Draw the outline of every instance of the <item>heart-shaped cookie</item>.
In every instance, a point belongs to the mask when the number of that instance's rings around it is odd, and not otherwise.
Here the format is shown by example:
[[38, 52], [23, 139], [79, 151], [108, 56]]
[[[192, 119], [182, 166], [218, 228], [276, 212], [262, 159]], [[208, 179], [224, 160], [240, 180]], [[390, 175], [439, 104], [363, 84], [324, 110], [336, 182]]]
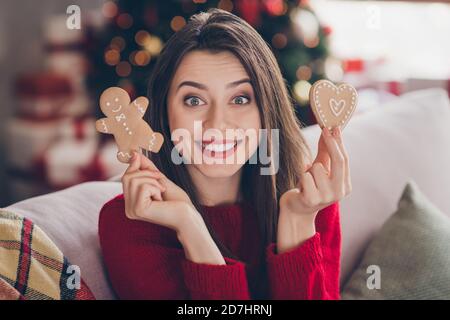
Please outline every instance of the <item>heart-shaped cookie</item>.
[[346, 126], [356, 108], [357, 102], [357, 92], [355, 88], [348, 84], [344, 83], [337, 86], [327, 80], [319, 80], [313, 84], [310, 90], [310, 104], [318, 123], [322, 127], [326, 127], [330, 129], [338, 126], [342, 129]]

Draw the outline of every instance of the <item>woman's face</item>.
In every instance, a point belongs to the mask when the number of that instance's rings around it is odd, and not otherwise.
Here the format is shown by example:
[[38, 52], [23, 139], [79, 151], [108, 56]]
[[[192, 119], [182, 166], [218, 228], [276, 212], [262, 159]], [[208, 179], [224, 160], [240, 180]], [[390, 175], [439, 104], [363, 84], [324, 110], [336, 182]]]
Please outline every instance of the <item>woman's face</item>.
[[232, 53], [225, 51], [218, 53], [197, 50], [189, 52], [182, 60], [175, 74], [169, 89], [168, 100], [168, 120], [171, 133], [175, 131], [189, 133], [187, 137], [183, 134], [183, 139], [174, 139], [174, 143], [180, 153], [187, 162], [188, 169], [194, 167], [207, 177], [229, 177], [236, 173], [256, 150], [258, 145], [258, 139], [247, 138], [253, 133], [258, 137], [261, 126], [260, 115], [249, 76], [240, 62]]

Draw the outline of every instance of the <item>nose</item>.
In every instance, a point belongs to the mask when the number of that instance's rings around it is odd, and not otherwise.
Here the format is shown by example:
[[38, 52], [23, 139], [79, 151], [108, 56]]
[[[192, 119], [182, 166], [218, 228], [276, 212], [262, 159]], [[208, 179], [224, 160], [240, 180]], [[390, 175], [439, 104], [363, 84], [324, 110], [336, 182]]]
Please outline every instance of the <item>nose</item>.
[[204, 125], [205, 129], [213, 129], [224, 130], [227, 128], [226, 125], [226, 120], [227, 122], [225, 108], [219, 104], [215, 104], [211, 106], [211, 107], [208, 111], [206, 117]]

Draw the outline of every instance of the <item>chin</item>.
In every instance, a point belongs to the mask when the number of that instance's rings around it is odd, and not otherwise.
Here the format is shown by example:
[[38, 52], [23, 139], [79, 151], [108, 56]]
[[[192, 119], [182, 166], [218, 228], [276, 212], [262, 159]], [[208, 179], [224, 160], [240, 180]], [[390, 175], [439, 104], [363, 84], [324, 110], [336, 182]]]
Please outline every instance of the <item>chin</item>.
[[243, 166], [242, 164], [208, 164], [202, 163], [204, 164], [195, 164], [194, 167], [203, 175], [209, 178], [225, 178], [230, 177], [237, 173]]

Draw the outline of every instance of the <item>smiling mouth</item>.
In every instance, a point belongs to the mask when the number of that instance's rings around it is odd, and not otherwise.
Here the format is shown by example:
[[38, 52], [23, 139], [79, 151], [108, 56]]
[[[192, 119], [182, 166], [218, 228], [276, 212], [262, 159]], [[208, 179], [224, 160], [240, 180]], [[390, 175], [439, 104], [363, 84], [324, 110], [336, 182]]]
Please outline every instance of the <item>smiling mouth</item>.
[[238, 141], [236, 140], [234, 141], [224, 141], [221, 143], [217, 141], [196, 141], [196, 145], [202, 150], [203, 155], [214, 158], [226, 158], [230, 156], [236, 152], [238, 146], [243, 140]]

